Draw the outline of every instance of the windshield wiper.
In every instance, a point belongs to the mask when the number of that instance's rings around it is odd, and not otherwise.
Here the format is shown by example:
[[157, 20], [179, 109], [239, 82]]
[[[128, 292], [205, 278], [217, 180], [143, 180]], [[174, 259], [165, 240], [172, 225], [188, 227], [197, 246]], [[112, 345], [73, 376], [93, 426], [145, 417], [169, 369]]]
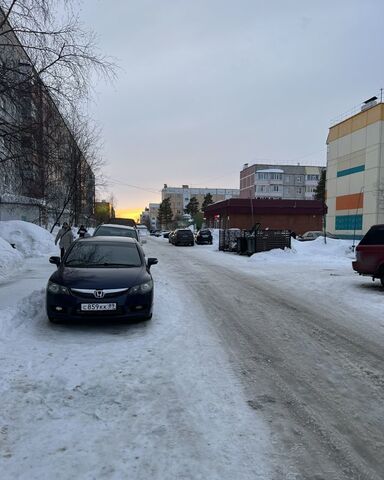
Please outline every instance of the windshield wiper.
[[105, 266], [122, 267], [136, 267], [138, 266], [133, 264], [115, 263], [102, 263], [104, 264], [100, 264], [100, 266]]

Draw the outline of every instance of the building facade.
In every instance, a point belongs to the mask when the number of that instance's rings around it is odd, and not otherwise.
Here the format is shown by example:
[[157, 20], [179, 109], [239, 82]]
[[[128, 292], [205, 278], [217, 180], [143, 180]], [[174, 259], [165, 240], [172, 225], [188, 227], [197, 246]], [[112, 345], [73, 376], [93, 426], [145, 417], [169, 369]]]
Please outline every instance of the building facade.
[[0, 47], [0, 220], [20, 219], [46, 226], [57, 221], [61, 222], [65, 220], [75, 224], [92, 224], [95, 195], [95, 177], [91, 166], [80, 149], [78, 139], [66, 122], [52, 96], [34, 68], [31, 61], [8, 21], [4, 19], [4, 12], [0, 7], [0, 36], [2, 40]]
[[259, 198], [286, 199], [311, 200], [315, 198], [315, 191], [320, 179], [321, 172], [324, 167], [316, 166], [284, 165], [275, 165], [255, 164], [250, 166], [246, 163], [240, 173], [240, 198]]
[[165, 183], [162, 192], [162, 200], [169, 197], [174, 218], [184, 214], [184, 210], [193, 196], [198, 200], [200, 210], [206, 194], [211, 193], [213, 202], [224, 200], [231, 198], [238, 198], [240, 193], [238, 189], [218, 188], [191, 188], [187, 185], [182, 185], [182, 187], [170, 187]]
[[323, 215], [324, 215], [326, 208], [322, 201], [314, 200], [287, 200], [265, 199], [244, 199], [239, 198], [218, 202], [208, 206], [205, 212], [207, 226], [211, 228], [221, 228], [226, 229], [230, 228], [251, 229], [255, 224], [259, 223], [262, 229], [290, 230], [298, 234], [302, 234], [308, 231], [315, 231], [322, 230]]
[[327, 229], [341, 238], [361, 238], [373, 224], [384, 224], [384, 152], [383, 148], [384, 136], [384, 103], [378, 102], [376, 96], [363, 104], [359, 112], [330, 127], [327, 142], [328, 147], [327, 156], [327, 176], [326, 183], [328, 212], [327, 219]]

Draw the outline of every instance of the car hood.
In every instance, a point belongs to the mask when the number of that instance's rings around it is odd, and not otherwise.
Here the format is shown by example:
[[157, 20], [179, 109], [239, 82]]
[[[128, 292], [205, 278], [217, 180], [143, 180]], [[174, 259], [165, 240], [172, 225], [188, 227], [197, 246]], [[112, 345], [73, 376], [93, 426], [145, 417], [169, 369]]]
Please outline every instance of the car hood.
[[119, 268], [72, 268], [64, 267], [59, 269], [50, 277], [50, 281], [72, 288], [90, 288], [99, 289], [131, 287], [144, 282], [151, 278], [145, 267]]

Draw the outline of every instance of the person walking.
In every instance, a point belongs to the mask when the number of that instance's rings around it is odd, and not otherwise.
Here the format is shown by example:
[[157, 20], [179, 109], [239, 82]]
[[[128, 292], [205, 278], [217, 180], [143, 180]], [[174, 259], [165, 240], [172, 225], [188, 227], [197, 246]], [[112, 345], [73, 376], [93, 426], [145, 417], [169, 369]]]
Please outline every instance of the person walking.
[[71, 228], [67, 222], [64, 222], [62, 227], [57, 234], [55, 241], [55, 245], [59, 242], [60, 251], [61, 255], [61, 259], [62, 259], [65, 253], [74, 240], [74, 237]]
[[79, 238], [84, 238], [86, 233], [87, 233], [87, 230], [84, 225], [83, 226], [82, 224], [78, 230], [77, 234], [79, 235]]

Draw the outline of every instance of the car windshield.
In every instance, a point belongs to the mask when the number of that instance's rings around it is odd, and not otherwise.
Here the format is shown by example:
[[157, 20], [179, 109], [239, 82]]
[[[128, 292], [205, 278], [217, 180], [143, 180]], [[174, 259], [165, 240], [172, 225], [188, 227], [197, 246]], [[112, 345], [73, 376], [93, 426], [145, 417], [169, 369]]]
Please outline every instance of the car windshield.
[[112, 243], [101, 244], [78, 242], [73, 245], [65, 261], [65, 266], [78, 267], [138, 267], [142, 265], [142, 260], [137, 247], [136, 243], [128, 244], [110, 244]]
[[130, 229], [108, 226], [100, 226], [95, 232], [94, 236], [120, 236], [132, 238], [137, 239], [137, 234], [135, 230], [134, 229]]

